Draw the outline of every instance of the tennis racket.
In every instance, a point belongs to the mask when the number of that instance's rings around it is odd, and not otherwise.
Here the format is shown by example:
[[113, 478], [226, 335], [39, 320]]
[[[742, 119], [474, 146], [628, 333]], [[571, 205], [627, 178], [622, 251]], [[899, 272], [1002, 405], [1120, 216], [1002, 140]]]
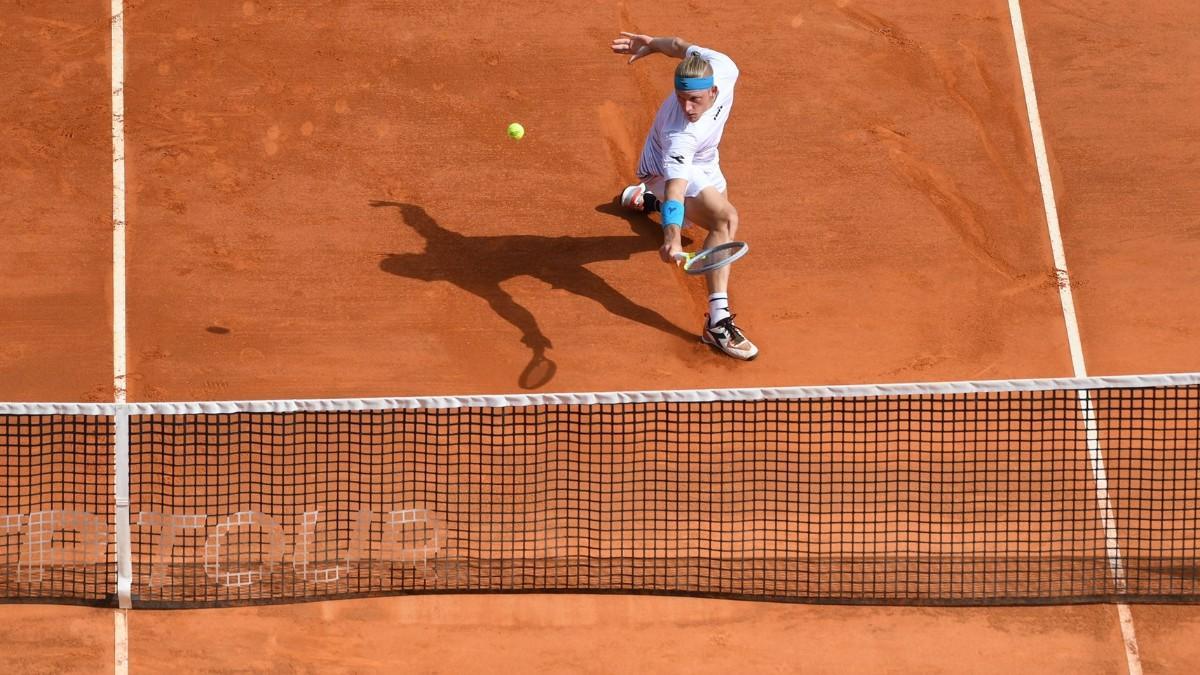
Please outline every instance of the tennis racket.
[[692, 253], [684, 252], [675, 254], [676, 263], [681, 266], [686, 273], [694, 275], [704, 274], [731, 264], [745, 255], [749, 250], [749, 246], [746, 242], [732, 241]]

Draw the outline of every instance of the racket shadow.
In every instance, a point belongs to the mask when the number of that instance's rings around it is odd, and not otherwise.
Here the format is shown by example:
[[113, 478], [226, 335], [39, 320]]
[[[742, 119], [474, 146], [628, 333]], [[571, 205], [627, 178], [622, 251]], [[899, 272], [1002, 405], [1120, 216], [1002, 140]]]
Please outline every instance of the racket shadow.
[[531, 349], [531, 360], [517, 382], [520, 387], [530, 389], [539, 388], [551, 381], [557, 369], [546, 353], [552, 346], [533, 313], [500, 287], [505, 280], [520, 276], [533, 276], [555, 287], [595, 301], [611, 313], [693, 343], [696, 336], [673, 323], [654, 310], [635, 303], [585, 266], [590, 263], [628, 259], [635, 254], [657, 250], [661, 242], [658, 226], [643, 216], [641, 225], [630, 219], [632, 234], [623, 236], [555, 237], [532, 235], [467, 235], [445, 228], [418, 205], [392, 201], [370, 201], [370, 207], [396, 209], [404, 223], [423, 237], [426, 244], [423, 253], [387, 254], [378, 265], [382, 271], [405, 278], [429, 282], [444, 281], [485, 300], [494, 312], [521, 332], [521, 342]]

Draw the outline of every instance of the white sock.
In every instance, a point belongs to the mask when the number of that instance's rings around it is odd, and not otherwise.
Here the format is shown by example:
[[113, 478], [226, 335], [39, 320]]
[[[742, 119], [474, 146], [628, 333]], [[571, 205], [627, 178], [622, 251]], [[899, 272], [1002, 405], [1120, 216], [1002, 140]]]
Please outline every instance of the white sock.
[[723, 293], [717, 292], [709, 295], [709, 325], [712, 326], [731, 315], [729, 309], [728, 293]]

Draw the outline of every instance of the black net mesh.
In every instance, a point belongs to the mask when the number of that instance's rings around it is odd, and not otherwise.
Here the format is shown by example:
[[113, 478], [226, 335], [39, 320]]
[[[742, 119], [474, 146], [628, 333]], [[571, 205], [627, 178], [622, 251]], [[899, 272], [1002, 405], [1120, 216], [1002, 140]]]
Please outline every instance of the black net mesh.
[[0, 415], [0, 600], [110, 604], [115, 596], [115, 550], [112, 532], [115, 507], [113, 497], [113, 421], [106, 417], [62, 415]]
[[[219, 605], [407, 593], [504, 591], [669, 593], [812, 602], [951, 604], [1083, 602], [1101, 600], [1195, 600], [1200, 594], [1197, 509], [1200, 492], [1200, 386], [1075, 390], [686, 403], [559, 404], [518, 407], [355, 411], [134, 415], [130, 437], [133, 592], [138, 606]], [[43, 438], [36, 449], [8, 440], [5, 514], [72, 508], [111, 517], [110, 424], [102, 418], [6, 418], [6, 438]], [[112, 582], [111, 550], [91, 568], [47, 567], [39, 584], [16, 580], [28, 527], [6, 532], [4, 595], [10, 598], [105, 599]], [[85, 442], [49, 430], [90, 423]]]

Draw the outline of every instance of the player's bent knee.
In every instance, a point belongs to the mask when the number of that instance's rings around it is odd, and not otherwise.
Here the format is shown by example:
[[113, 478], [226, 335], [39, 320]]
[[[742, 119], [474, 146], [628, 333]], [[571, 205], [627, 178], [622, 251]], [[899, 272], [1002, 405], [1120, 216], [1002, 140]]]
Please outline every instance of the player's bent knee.
[[738, 216], [736, 210], [730, 208], [721, 213], [716, 220], [714, 230], [714, 234], [727, 240], [731, 240], [736, 234], [738, 227]]

